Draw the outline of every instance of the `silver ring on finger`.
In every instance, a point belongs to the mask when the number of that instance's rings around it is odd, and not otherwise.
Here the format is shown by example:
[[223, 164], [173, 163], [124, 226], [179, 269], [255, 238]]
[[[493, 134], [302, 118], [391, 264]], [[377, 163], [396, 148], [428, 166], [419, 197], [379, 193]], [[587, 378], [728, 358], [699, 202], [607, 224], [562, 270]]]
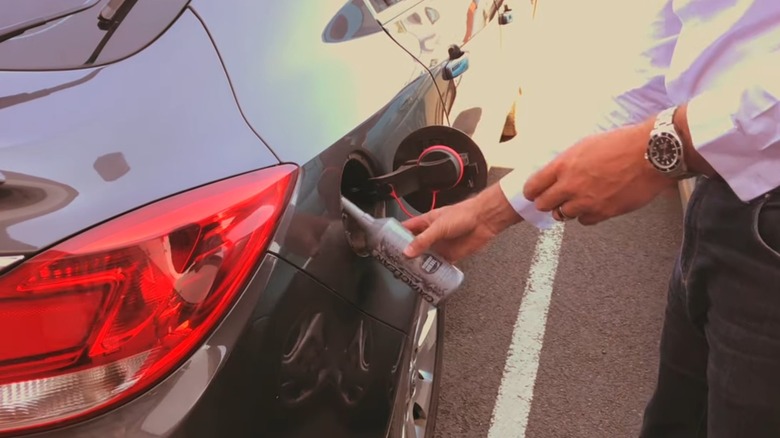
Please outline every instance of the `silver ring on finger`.
[[576, 218], [567, 215], [563, 212], [562, 205], [559, 205], [556, 209], [557, 212], [562, 222], [574, 219]]

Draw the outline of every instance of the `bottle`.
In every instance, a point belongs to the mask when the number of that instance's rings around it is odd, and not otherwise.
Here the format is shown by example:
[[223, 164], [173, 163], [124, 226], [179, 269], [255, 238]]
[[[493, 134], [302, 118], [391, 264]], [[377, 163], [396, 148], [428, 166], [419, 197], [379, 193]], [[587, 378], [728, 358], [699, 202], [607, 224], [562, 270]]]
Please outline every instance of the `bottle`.
[[431, 304], [436, 307], [445, 300], [456, 290], [460, 287], [464, 279], [464, 273], [431, 250], [414, 258], [410, 258], [403, 254], [406, 247], [413, 241], [414, 237], [399, 221], [393, 218], [387, 218], [377, 219], [362, 210], [343, 196], [341, 199], [343, 212], [359, 226], [365, 234], [366, 250], [397, 278], [404, 282]]

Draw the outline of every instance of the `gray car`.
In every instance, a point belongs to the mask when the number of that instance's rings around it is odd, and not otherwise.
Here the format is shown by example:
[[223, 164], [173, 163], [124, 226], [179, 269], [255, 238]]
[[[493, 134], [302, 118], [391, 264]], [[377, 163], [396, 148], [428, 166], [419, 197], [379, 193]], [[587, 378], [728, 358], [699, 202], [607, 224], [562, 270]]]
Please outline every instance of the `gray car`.
[[487, 163], [477, 144], [498, 143], [518, 89], [506, 67], [512, 12], [501, 0], [325, 0], [310, 1], [204, 0], [7, 0], [0, 5], [0, 436], [73, 437], [431, 437], [434, 428], [441, 366], [444, 308], [433, 308], [360, 249], [361, 234], [340, 211], [342, 194], [375, 216], [405, 217], [464, 199], [487, 185]]

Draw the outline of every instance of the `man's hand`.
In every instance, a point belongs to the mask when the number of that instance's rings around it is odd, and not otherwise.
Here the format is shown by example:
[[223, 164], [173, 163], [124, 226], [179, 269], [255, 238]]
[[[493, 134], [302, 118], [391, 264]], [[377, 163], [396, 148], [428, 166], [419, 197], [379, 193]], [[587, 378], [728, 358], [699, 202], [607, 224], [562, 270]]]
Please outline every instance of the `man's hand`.
[[653, 125], [653, 119], [646, 122], [587, 137], [556, 157], [551, 163], [531, 177], [524, 186], [524, 196], [535, 203], [536, 208], [541, 211], [552, 211], [555, 218], [561, 221], [559, 207], [568, 218], [577, 218], [582, 224], [592, 225], [613, 217], [628, 213], [644, 206], [665, 189], [677, 182], [660, 174], [645, 160], [644, 155]]
[[403, 225], [416, 235], [415, 239], [405, 251], [407, 257], [416, 257], [431, 247], [450, 262], [454, 262], [479, 250], [493, 238], [506, 228], [522, 220], [505, 197], [498, 184], [494, 184], [475, 197], [457, 204], [436, 209], [417, 217], [405, 221]]

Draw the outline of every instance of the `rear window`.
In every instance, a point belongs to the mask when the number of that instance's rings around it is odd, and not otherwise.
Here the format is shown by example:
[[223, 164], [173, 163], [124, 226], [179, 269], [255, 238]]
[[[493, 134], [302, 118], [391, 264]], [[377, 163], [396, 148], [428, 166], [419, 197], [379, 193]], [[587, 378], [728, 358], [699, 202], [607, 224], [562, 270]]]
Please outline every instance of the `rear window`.
[[140, 51], [158, 37], [177, 19], [190, 0], [1, 0], [0, 5], [0, 70], [39, 70], [68, 69], [101, 65], [121, 59]]

